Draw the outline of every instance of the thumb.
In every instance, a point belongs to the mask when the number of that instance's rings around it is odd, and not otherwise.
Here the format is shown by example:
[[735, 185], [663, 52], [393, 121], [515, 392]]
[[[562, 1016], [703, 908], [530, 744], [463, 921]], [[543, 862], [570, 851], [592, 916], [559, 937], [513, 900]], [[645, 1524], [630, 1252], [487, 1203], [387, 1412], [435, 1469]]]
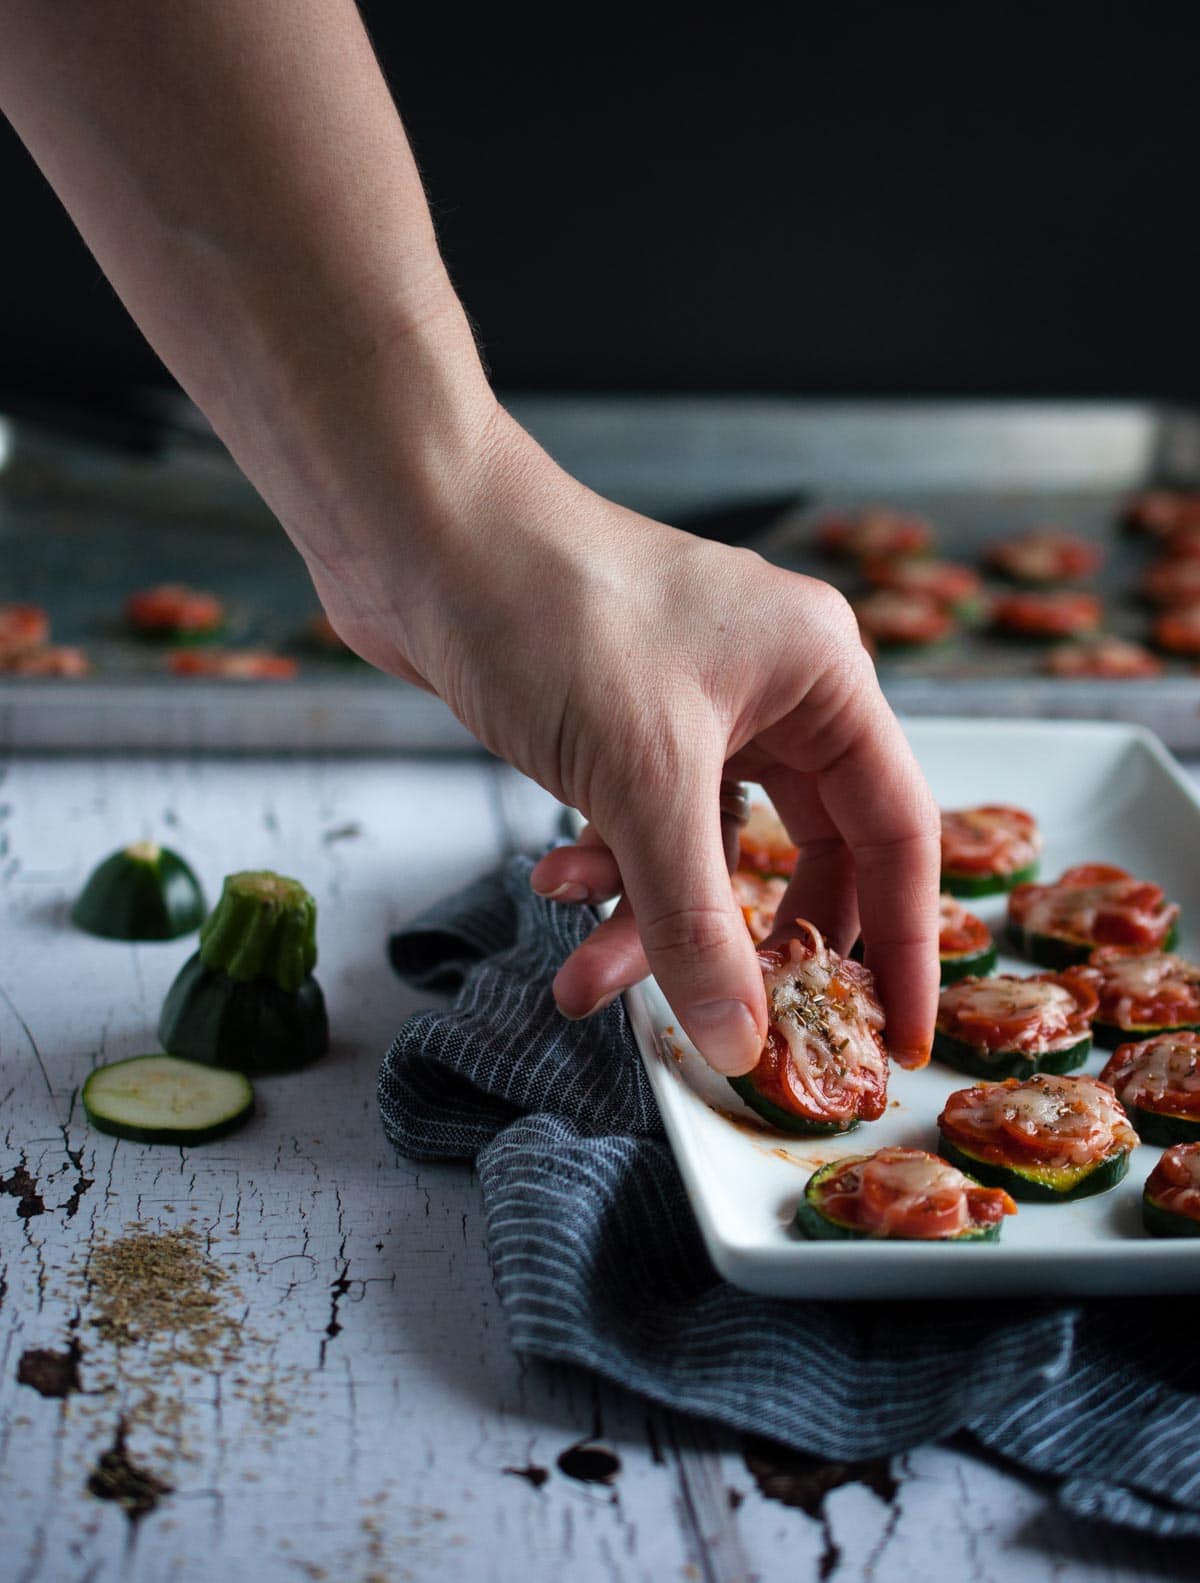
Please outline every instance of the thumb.
[[687, 1034], [714, 1069], [727, 1076], [745, 1074], [757, 1064], [766, 1036], [766, 1006], [762, 974], [748, 930], [734, 898], [723, 850], [719, 764], [715, 770], [682, 767], [665, 796], [650, 795], [624, 801], [602, 825], [618, 863], [650, 969]]

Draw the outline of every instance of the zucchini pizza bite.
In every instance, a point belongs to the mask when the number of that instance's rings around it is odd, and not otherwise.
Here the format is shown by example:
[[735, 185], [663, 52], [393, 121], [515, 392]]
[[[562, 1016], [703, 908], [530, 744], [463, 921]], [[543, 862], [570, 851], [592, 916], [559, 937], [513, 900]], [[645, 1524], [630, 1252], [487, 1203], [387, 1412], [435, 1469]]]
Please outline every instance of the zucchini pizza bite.
[[798, 850], [791, 841], [782, 822], [772, 808], [762, 803], [756, 803], [751, 806], [746, 822], [739, 828], [737, 869], [766, 877], [775, 876], [789, 877], [794, 870], [798, 857]]
[[1099, 1007], [1093, 1022], [1093, 1035], [1097, 1043], [1112, 1049], [1128, 1041], [1151, 1038], [1163, 1033], [1200, 1029], [1200, 967], [1171, 952], [1141, 950], [1136, 946], [1108, 946], [1094, 950], [1088, 960], [1086, 971], [1098, 991]]
[[1034, 817], [1025, 810], [1007, 805], [984, 805], [960, 810], [943, 810], [941, 816], [941, 890], [957, 896], [976, 897], [1011, 890], [1014, 885], [1034, 878], [1043, 842]]
[[1132, 497], [1126, 504], [1122, 519], [1125, 526], [1132, 531], [1156, 538], [1163, 538], [1179, 527], [1191, 524], [1200, 525], [1200, 491], [1190, 491], [1155, 489]]
[[939, 898], [939, 952], [941, 984], [946, 985], [968, 976], [982, 977], [992, 972], [996, 963], [996, 947], [987, 925], [964, 907], [956, 897], [943, 893]]
[[299, 670], [298, 661], [293, 657], [255, 650], [209, 650], [202, 652], [185, 649], [170, 654], [168, 665], [171, 674], [180, 677], [245, 681], [257, 680], [288, 681], [295, 679]]
[[1150, 1174], [1145, 1184], [1142, 1202], [1142, 1216], [1144, 1227], [1151, 1235], [1169, 1237], [1200, 1237], [1200, 1143], [1183, 1143], [1166, 1150]]
[[1148, 603], [1168, 608], [1200, 601], [1200, 560], [1164, 557], [1149, 566], [1144, 574], [1141, 586], [1142, 596]]
[[1070, 641], [1053, 647], [1046, 655], [1044, 669], [1050, 675], [1065, 679], [1083, 679], [1122, 680], [1159, 676], [1163, 670], [1163, 661], [1140, 643], [1109, 635], [1103, 635], [1093, 638]]
[[6, 659], [0, 657], [0, 672], [13, 675], [65, 679], [77, 679], [91, 674], [91, 662], [84, 648], [71, 645], [47, 645], [43, 647], [27, 649]]
[[125, 605], [126, 620], [135, 634], [143, 638], [174, 643], [210, 641], [221, 632], [225, 623], [225, 611], [221, 601], [214, 596], [182, 584], [164, 584], [132, 594]]
[[809, 1239], [879, 1239], [965, 1242], [998, 1240], [1004, 1217], [1018, 1211], [1008, 1191], [982, 1186], [943, 1159], [921, 1150], [890, 1146], [868, 1156], [850, 1157], [821, 1166], [810, 1178], [796, 1214], [796, 1228]]
[[878, 506], [857, 511], [825, 515], [817, 524], [817, 538], [820, 548], [829, 555], [853, 559], [920, 555], [931, 547], [934, 537], [933, 527], [926, 519], [916, 514]]
[[921, 594], [934, 600], [960, 619], [968, 621], [977, 618], [981, 610], [982, 582], [979, 573], [965, 564], [923, 557], [877, 557], [863, 564], [863, 575], [873, 588], [911, 594]]
[[1066, 591], [1058, 592], [1035, 591], [999, 596], [992, 602], [992, 626], [999, 635], [1037, 641], [1067, 638], [1095, 633], [1101, 625], [1101, 607], [1097, 596], [1087, 593]]
[[1200, 657], [1200, 599], [1166, 609], [1152, 623], [1151, 638], [1157, 648], [1170, 655], [1188, 658]]
[[1135, 878], [1119, 867], [1105, 864], [1084, 864], [1065, 871], [1057, 881], [1049, 884], [1020, 883], [1011, 893], [1008, 905], [1008, 931], [1015, 948], [1035, 963], [1052, 969], [1086, 961], [1096, 947], [1112, 945], [1130, 946], [1144, 952], [1169, 950], [1175, 938], [1180, 907], [1167, 901], [1160, 886]]
[[832, 951], [813, 924], [797, 919], [795, 935], [780, 947], [759, 951], [768, 1008], [768, 1035], [757, 1065], [748, 1075], [727, 1079], [743, 1101], [774, 1126], [795, 1134], [841, 1133], [883, 1114], [887, 1103], [888, 1059], [882, 1036], [884, 1017], [869, 969]]
[[1107, 1191], [1123, 1179], [1138, 1138], [1111, 1088], [1092, 1077], [1041, 1072], [1027, 1079], [981, 1084], [951, 1093], [939, 1119], [940, 1153], [984, 1184], [1003, 1188], [1019, 1200], [1064, 1202]]
[[985, 551], [985, 563], [993, 571], [1013, 582], [1043, 586], [1074, 582], [1093, 576], [1103, 561], [1103, 551], [1099, 545], [1080, 536], [1055, 529], [1028, 529], [992, 544]]
[[1041, 1071], [1063, 1073], [1084, 1064], [1092, 1044], [1090, 1021], [1098, 1002], [1093, 984], [1077, 968], [1032, 976], [1000, 975], [991, 978], [967, 977], [941, 990], [933, 1044], [933, 1057], [962, 1072], [981, 1077], [1022, 1077]]
[[0, 662], [10, 662], [47, 643], [51, 631], [47, 613], [41, 607], [20, 603], [0, 604]]
[[851, 603], [861, 631], [872, 639], [880, 649], [928, 647], [946, 640], [955, 632], [957, 624], [954, 616], [946, 606], [926, 593], [885, 589], [879, 589]]
[[1153, 1038], [1120, 1045], [1101, 1074], [1101, 1079], [1112, 1087], [1143, 1142], [1162, 1145], [1183, 1142], [1200, 1142], [1200, 1036], [1191, 1031], [1163, 1034]]

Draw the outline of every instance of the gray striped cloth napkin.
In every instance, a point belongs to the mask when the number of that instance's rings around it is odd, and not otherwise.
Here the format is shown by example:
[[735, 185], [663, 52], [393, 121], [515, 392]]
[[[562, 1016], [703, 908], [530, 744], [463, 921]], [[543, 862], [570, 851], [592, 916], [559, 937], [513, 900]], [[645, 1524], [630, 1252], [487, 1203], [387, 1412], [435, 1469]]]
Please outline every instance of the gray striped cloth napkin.
[[393, 966], [412, 985], [454, 995], [449, 1009], [419, 1013], [405, 1023], [381, 1066], [379, 1095], [385, 1131], [402, 1155], [415, 1159], [475, 1161], [482, 1185], [491, 1258], [517, 1351], [582, 1365], [665, 1405], [834, 1460], [883, 1457], [960, 1430], [1022, 1467], [1058, 1481], [1058, 1499], [1066, 1509], [1164, 1537], [1200, 1536], [1200, 1355], [1196, 1342], [1197, 1305], [1193, 1298], [1095, 1301], [1073, 1305], [1033, 1301], [836, 1304], [765, 1299], [730, 1287], [710, 1266], [620, 1002], [589, 1022], [567, 1023], [556, 1012], [549, 987], [556, 969], [596, 922], [592, 911], [544, 902], [528, 889], [529, 859], [516, 857], [504, 869], [427, 912], [390, 941]]

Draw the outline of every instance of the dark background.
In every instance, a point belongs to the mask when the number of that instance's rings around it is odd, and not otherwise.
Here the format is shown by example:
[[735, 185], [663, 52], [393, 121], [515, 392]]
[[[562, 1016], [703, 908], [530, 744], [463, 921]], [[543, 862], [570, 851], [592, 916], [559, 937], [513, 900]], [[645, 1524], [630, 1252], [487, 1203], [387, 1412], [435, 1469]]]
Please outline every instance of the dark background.
[[[381, 0], [364, 8], [425, 174], [449, 266], [475, 320], [497, 383], [507, 389], [741, 390], [822, 394], [1140, 394], [1200, 397], [1200, 259], [1197, 252], [1200, 6], [943, 4], [801, 8], [785, 21], [723, 7], [720, 27], [569, 9], [557, 34], [498, 10], [478, 17], [451, 7], [442, 26]], [[0, 250], [0, 396], [60, 395], [112, 404], [125, 390], [168, 378], [131, 324], [11, 130], [0, 122], [0, 170], [7, 240]]]

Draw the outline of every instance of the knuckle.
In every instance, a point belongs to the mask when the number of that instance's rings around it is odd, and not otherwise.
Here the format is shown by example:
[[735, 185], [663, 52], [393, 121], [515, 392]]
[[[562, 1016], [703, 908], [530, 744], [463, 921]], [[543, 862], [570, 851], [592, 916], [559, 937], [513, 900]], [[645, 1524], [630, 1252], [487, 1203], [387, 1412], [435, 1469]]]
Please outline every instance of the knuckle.
[[686, 957], [690, 963], [700, 966], [710, 965], [721, 959], [738, 941], [727, 909], [715, 907], [671, 909], [639, 920], [639, 930], [646, 951], [652, 955]]

